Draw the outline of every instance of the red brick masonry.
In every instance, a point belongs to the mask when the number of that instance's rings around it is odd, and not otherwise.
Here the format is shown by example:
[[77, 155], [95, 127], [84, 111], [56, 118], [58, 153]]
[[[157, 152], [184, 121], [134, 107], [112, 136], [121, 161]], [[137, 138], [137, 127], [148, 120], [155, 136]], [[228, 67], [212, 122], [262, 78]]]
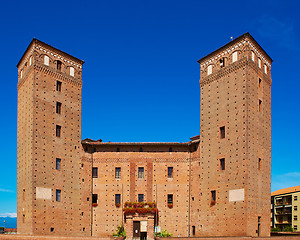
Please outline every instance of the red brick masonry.
[[[63, 237], [55, 236], [57, 237], [51, 236], [36, 236], [16, 235], [0, 235], [0, 240], [52, 240], [71, 240], [75, 239], [86, 240], [96, 240], [94, 239], [108, 240], [119, 239], [117, 238], [108, 238], [88, 237]], [[249, 240], [253, 239], [258, 240], [290, 240], [288, 239], [295, 240], [300, 239], [300, 236], [284, 236], [280, 237], [203, 237], [197, 238], [199, 237], [191, 238], [173, 238], [171, 237], [167, 238], [163, 238], [161, 239], [172, 240], [238, 240], [240, 239], [245, 240]]]

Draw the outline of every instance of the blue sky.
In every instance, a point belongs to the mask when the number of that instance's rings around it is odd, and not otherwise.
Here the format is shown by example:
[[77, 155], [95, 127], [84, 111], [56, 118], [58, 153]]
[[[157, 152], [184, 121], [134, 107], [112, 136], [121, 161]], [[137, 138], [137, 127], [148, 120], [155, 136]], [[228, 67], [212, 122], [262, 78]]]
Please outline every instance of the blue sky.
[[300, 32], [299, 1], [279, 0], [254, 0], [250, 2], [232, 1], [194, 1], [190, 0], [180, 1], [173, 0], [131, 1], [66, 1], [54, 2], [53, 1], [2, 1], [0, 8], [0, 56], [2, 118], [0, 118], [2, 137], [0, 141], [1, 170], [0, 177], [0, 217], [8, 215], [16, 216], [16, 162], [17, 100], [17, 70], [16, 65], [29, 43], [34, 37], [86, 61], [83, 71], [82, 139], [87, 137], [107, 141], [188, 141], [190, 137], [199, 134], [199, 68], [197, 60], [230, 41], [231, 36], [236, 37], [249, 31], [274, 60], [272, 67], [272, 190], [296, 185], [300, 185], [299, 144], [299, 98], [300, 78], [299, 74]]

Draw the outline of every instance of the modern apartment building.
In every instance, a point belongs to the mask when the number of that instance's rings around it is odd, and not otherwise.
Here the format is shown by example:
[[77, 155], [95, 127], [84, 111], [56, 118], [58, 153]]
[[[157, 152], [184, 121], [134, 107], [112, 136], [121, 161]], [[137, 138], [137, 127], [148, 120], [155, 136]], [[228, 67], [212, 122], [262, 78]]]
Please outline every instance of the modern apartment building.
[[300, 185], [298, 186], [282, 189], [272, 192], [271, 197], [271, 226], [274, 228], [278, 228], [283, 231], [286, 227], [291, 227], [295, 232], [300, 231]]
[[154, 239], [154, 229], [166, 230], [177, 237], [198, 236], [270, 236], [269, 216], [271, 169], [271, 69], [272, 60], [269, 56], [250, 34], [246, 33], [199, 60], [201, 101], [200, 110], [200, 133], [186, 142], [153, 142], [115, 143], [89, 139], [81, 140], [81, 97], [83, 61], [34, 38], [18, 63], [18, 210], [18, 232], [25, 234], [83, 236], [107, 237], [112, 235], [119, 225], [125, 225], [128, 240], [133, 238]]

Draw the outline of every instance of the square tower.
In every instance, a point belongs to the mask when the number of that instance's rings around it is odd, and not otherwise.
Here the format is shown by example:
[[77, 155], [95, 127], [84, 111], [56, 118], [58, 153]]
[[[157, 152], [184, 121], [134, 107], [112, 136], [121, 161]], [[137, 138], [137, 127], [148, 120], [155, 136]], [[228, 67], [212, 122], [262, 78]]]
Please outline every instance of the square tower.
[[200, 212], [197, 218], [197, 224], [201, 226], [196, 235], [201, 236], [270, 236], [270, 194], [271, 172], [271, 68], [272, 60], [250, 34], [246, 33], [199, 60], [200, 70], [201, 103], [200, 118], [200, 166], [201, 180], [199, 185], [201, 194], [199, 203], [200, 207]]
[[81, 131], [81, 108], [82, 70], [83, 61], [76, 58], [36, 39], [33, 39], [18, 64], [18, 107], [17, 154], [17, 218], [18, 232], [22, 234], [61, 235], [86, 235], [84, 219], [81, 215], [80, 207], [81, 199], [80, 171]]

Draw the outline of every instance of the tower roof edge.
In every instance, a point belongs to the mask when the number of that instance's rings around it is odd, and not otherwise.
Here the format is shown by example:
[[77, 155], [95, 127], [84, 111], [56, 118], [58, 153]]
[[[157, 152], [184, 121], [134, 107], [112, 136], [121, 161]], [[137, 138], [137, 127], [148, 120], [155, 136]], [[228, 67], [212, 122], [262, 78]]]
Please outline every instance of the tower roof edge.
[[212, 56], [221, 50], [222, 50], [230, 46], [235, 44], [243, 39], [247, 37], [251, 39], [264, 54], [268, 57], [271, 62], [273, 62], [273, 60], [260, 45], [252, 36], [249, 32], [247, 32], [245, 33], [231, 41], [219, 48], [214, 51], [203, 57], [196, 62], [200, 63], [203, 62], [203, 61]]
[[48, 48], [61, 54], [65, 55], [70, 58], [77, 62], [78, 62], [83, 65], [84, 63], [84, 61], [69, 54], [50, 45], [46, 43], [35, 38], [33, 38], [25, 51], [19, 61], [17, 65], [16, 65], [18, 68], [23, 59], [26, 54], [32, 46], [32, 45], [36, 43]]

